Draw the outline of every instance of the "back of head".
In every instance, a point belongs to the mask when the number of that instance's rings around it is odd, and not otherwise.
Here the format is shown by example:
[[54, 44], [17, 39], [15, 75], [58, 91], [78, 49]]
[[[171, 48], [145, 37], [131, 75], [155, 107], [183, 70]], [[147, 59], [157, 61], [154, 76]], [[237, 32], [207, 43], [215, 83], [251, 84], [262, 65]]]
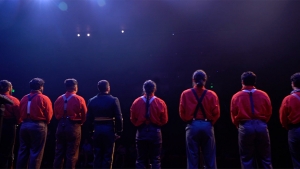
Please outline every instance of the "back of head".
[[293, 83], [294, 87], [299, 88], [300, 88], [300, 72], [296, 73], [291, 76], [291, 82]]
[[256, 82], [256, 76], [253, 72], [249, 71], [246, 72], [245, 72], [241, 75], [241, 79], [243, 83], [243, 85], [248, 86], [254, 86]]
[[106, 92], [109, 90], [109, 86], [110, 86], [108, 81], [106, 80], [100, 80], [97, 85], [98, 89], [101, 93]]
[[9, 90], [12, 86], [11, 82], [10, 82], [6, 80], [1, 80], [0, 83], [0, 93], [2, 94], [8, 91], [9, 91]]
[[78, 84], [77, 80], [73, 78], [68, 78], [70, 79], [66, 79], [64, 82], [65, 86], [67, 91], [75, 91], [76, 89], [76, 87]]
[[156, 83], [155, 82], [151, 80], [148, 80], [144, 82], [143, 86], [143, 90], [146, 95], [149, 95], [155, 92], [156, 90]]
[[43, 87], [45, 82], [44, 81], [43, 79], [39, 78], [34, 78], [29, 82], [30, 86], [30, 89], [33, 90], [39, 90]]
[[207, 79], [207, 77], [206, 73], [202, 70], [197, 70], [193, 73], [193, 77], [192, 78], [195, 86], [196, 85], [198, 87], [202, 87], [204, 86]]

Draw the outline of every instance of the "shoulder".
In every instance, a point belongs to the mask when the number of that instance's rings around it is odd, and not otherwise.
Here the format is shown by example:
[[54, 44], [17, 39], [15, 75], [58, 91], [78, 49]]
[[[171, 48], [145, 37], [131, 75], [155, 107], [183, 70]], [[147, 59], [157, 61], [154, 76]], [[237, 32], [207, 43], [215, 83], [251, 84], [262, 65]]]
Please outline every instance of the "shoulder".
[[19, 99], [13, 96], [10, 95], [6, 96], [14, 102], [14, 104], [19, 104], [20, 103]]
[[244, 94], [244, 92], [240, 91], [236, 92], [232, 97], [232, 100], [237, 98]]
[[74, 97], [82, 101], [82, 100], [85, 101], [85, 99], [81, 96], [76, 94], [75, 96], [74, 94]]
[[89, 102], [96, 100], [98, 98], [97, 95], [89, 99]]
[[50, 101], [51, 102], [50, 98], [47, 96], [43, 94], [40, 94], [36, 95], [47, 101]]
[[214, 91], [206, 89], [207, 90], [207, 94], [212, 96], [217, 97], [217, 95]]
[[260, 95], [264, 97], [268, 97], [269, 98], [268, 94], [264, 91], [262, 90], [257, 89], [255, 92], [259, 93]]
[[165, 101], [160, 98], [155, 96], [155, 101], [161, 103], [161, 104], [165, 104]]
[[182, 96], [192, 94], [192, 88], [191, 88], [184, 90], [181, 95]]

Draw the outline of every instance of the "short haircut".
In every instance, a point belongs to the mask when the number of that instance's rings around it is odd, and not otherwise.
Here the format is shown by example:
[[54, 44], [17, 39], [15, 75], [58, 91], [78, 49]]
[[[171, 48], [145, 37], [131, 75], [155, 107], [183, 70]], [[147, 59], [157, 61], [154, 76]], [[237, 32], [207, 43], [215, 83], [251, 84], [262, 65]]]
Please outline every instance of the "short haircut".
[[193, 74], [192, 78], [197, 86], [200, 87], [204, 86], [207, 79], [207, 77], [206, 73], [202, 70], [196, 70]]
[[42, 85], [43, 87], [45, 82], [43, 79], [39, 78], [34, 78], [29, 82], [30, 86], [30, 89], [33, 90], [37, 90], [41, 89]]
[[245, 72], [241, 75], [241, 80], [242, 80], [244, 85], [249, 86], [254, 86], [256, 82], [256, 76], [253, 72], [249, 71]]
[[5, 92], [9, 91], [9, 88], [12, 87], [11, 81], [10, 83], [8, 80], [1, 80], [0, 83], [0, 91], [1, 93], [5, 93]]
[[296, 73], [291, 76], [291, 82], [293, 82], [294, 87], [300, 88], [300, 72]]
[[97, 85], [98, 89], [100, 92], [104, 92], [108, 91], [109, 86], [109, 82], [106, 80], [100, 80]]
[[78, 83], [77, 80], [73, 78], [68, 78], [70, 79], [66, 79], [64, 82], [65, 86], [67, 90], [75, 90], [75, 86], [79, 84]]
[[144, 93], [148, 95], [155, 92], [156, 90], [156, 83], [155, 82], [151, 80], [146, 80], [148, 81], [145, 81], [143, 85], [143, 89]]

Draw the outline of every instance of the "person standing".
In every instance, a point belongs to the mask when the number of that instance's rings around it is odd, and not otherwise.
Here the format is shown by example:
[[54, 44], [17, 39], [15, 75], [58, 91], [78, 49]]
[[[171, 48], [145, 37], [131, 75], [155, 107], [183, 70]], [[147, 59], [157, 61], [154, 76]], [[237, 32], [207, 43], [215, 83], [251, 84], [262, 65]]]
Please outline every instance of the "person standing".
[[79, 149], [81, 137], [81, 125], [85, 122], [86, 118], [87, 109], [85, 99], [75, 93], [79, 92], [78, 91], [78, 83], [76, 79], [66, 79], [64, 82], [66, 89], [66, 93], [58, 97], [54, 104], [54, 112], [55, 116], [59, 121], [56, 132], [56, 144], [54, 164], [53, 163], [54, 168], [63, 168], [65, 161], [65, 167], [75, 169], [76, 163], [78, 159]]
[[280, 109], [279, 113], [280, 115], [280, 121], [283, 127], [288, 130], [288, 138], [289, 150], [291, 155], [294, 168], [300, 168], [300, 74], [299, 72], [294, 74], [291, 77], [291, 85], [293, 89], [293, 90], [290, 95], [286, 96], [283, 100]]
[[94, 161], [93, 168], [112, 168], [113, 155], [114, 151], [115, 140], [119, 138], [123, 130], [123, 120], [119, 101], [117, 97], [113, 97], [110, 93], [110, 86], [108, 80], [100, 80], [98, 83], [98, 87], [99, 93], [88, 101], [88, 105], [87, 120], [86, 122], [89, 129], [93, 126], [94, 132], [93, 138], [94, 140]]
[[14, 154], [14, 147], [16, 135], [16, 129], [17, 125], [19, 122], [20, 114], [19, 110], [20, 102], [16, 97], [12, 96], [12, 90], [13, 90], [11, 82], [10, 82], [6, 80], [1, 80], [0, 83], [0, 94], [5, 96], [11, 100], [13, 101], [13, 105], [5, 104], [4, 107], [3, 118], [3, 122], [1, 127], [1, 131], [0, 154], [0, 168], [12, 168], [13, 166]]
[[131, 114], [130, 115], [130, 119], [133, 125], [137, 127], [136, 138], [137, 157], [136, 162], [136, 168], [139, 169], [148, 167], [149, 160], [152, 168], [159, 169], [161, 168], [161, 158], [160, 158], [162, 146], [162, 141], [161, 126], [165, 125], [168, 120], [168, 116], [167, 107], [164, 101], [154, 95], [156, 91], [156, 84], [152, 80], [148, 80], [143, 84], [143, 89], [144, 95], [135, 99], [130, 109]]
[[248, 71], [241, 74], [242, 90], [234, 94], [231, 100], [231, 118], [233, 123], [238, 129], [238, 138], [240, 158], [242, 168], [258, 168], [261, 164], [265, 168], [272, 168], [271, 158], [270, 141], [268, 129], [267, 124], [272, 114], [272, 108], [270, 99], [266, 92], [259, 90], [255, 88], [256, 76], [252, 71]]
[[207, 74], [202, 70], [198, 70], [193, 73], [192, 80], [193, 84], [193, 88], [185, 90], [181, 94], [179, 110], [180, 116], [183, 121], [187, 123], [186, 130], [186, 142], [187, 164], [187, 169], [192, 169], [199, 168], [200, 148], [202, 149], [204, 160], [204, 164], [206, 168], [217, 168], [216, 159], [216, 151], [214, 131], [214, 125], [220, 116], [220, 109], [219, 102], [217, 94], [214, 91], [205, 89], [205, 84], [207, 80]]
[[44, 87], [44, 80], [40, 78], [34, 78], [29, 82], [30, 86], [31, 92], [22, 98], [20, 104], [20, 118], [22, 123], [20, 128], [19, 137], [20, 146], [19, 147], [16, 169], [32, 168], [38, 169], [42, 167], [41, 166], [47, 134], [47, 124], [49, 124], [51, 119], [53, 115], [52, 102], [47, 96], [42, 94]]

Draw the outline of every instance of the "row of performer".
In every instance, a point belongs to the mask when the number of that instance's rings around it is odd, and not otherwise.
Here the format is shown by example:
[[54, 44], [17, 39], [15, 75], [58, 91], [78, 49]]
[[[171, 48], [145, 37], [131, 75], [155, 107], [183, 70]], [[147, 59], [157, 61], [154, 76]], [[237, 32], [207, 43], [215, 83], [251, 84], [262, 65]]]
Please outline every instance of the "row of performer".
[[[3, 112], [3, 123], [1, 127], [0, 160], [0, 168], [9, 168], [12, 163], [13, 149], [16, 136], [16, 125], [20, 123], [19, 142], [19, 147], [16, 164], [16, 168], [40, 168], [47, 135], [47, 126], [54, 115], [57, 120], [55, 156], [52, 168], [75, 168], [78, 157], [81, 134], [81, 125], [86, 125], [89, 132], [93, 132], [94, 150], [93, 148], [94, 157], [93, 168], [111, 168], [113, 157], [115, 141], [120, 138], [123, 130], [123, 120], [119, 100], [111, 95], [109, 82], [105, 80], [100, 80], [97, 85], [99, 93], [88, 100], [87, 105], [83, 97], [76, 94], [78, 90], [78, 82], [74, 79], [68, 79], [64, 81], [66, 93], [58, 97], [53, 106], [51, 100], [43, 94], [44, 80], [40, 78], [34, 78], [29, 83], [31, 92], [24, 96], [20, 101], [12, 95], [12, 83], [6, 80], [0, 80], [0, 94], [13, 101], [12, 105], [6, 104], [0, 105]], [[272, 108], [270, 99], [267, 93], [255, 88], [256, 76], [252, 71], [246, 71], [241, 76], [242, 89], [232, 96], [230, 109], [232, 122], [237, 127], [240, 158], [242, 168], [254, 168], [258, 165], [267, 168], [272, 168], [270, 146], [270, 141], [267, 124], [272, 114]], [[204, 88], [208, 77], [203, 70], [196, 70], [192, 76], [193, 87], [183, 91], [180, 98], [179, 113], [180, 118], [186, 123], [186, 144], [187, 168], [192, 169], [199, 167], [199, 147], [202, 151], [206, 168], [217, 168], [216, 159], [216, 152], [214, 132], [214, 125], [220, 116], [220, 110], [218, 96], [214, 91]], [[162, 147], [162, 138], [161, 127], [167, 123], [168, 119], [167, 107], [164, 101], [155, 95], [157, 85], [151, 79], [143, 83], [143, 95], [135, 99], [130, 109], [130, 120], [136, 128], [136, 147], [137, 151], [136, 168], [146, 168], [150, 163], [153, 168], [161, 168], [160, 156]], [[281, 125], [288, 130], [288, 142], [294, 168], [300, 168], [300, 134], [300, 107], [300, 73], [296, 73], [291, 76], [291, 84], [293, 91], [283, 99], [279, 112]]]

